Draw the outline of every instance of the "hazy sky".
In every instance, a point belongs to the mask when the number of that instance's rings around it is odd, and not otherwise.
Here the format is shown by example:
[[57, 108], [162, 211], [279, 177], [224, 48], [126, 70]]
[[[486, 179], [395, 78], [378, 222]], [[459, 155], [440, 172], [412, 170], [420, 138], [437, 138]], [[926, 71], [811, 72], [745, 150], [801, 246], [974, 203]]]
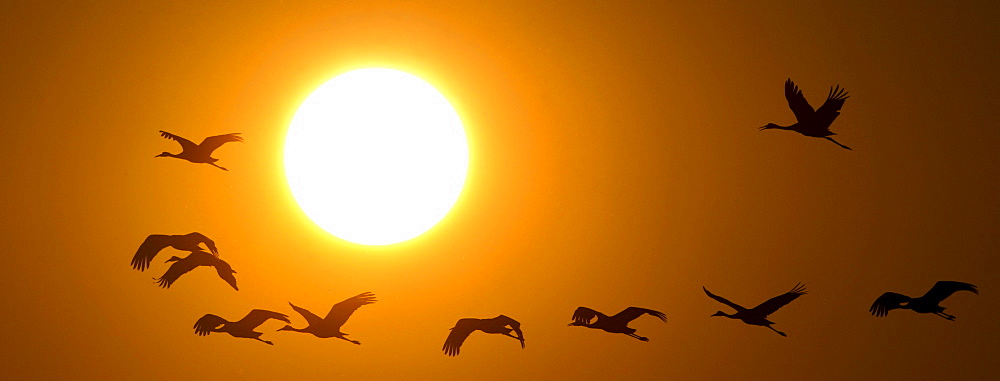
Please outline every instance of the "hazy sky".
[[[986, 379], [999, 371], [1000, 176], [1000, 74], [1000, 5], [996, 2], [693, 2], [652, 7], [650, 2], [509, 1], [486, 6], [479, 2], [325, 1], [248, 5], [241, 2], [20, 2], [0, 4], [0, 214], [7, 254], [0, 270], [0, 294], [4, 305], [0, 378], [307, 379], [644, 379]], [[360, 246], [336, 239], [315, 226], [297, 207], [285, 182], [282, 157], [285, 132], [297, 107], [318, 85], [341, 73], [363, 67], [390, 67], [419, 76], [439, 89], [458, 110], [470, 142], [470, 168], [464, 191], [451, 213], [436, 228], [411, 242], [383, 247]], [[207, 312], [236, 321], [254, 307], [288, 313], [297, 327], [305, 324], [287, 302], [324, 314], [332, 304], [365, 291], [373, 291], [380, 301], [357, 311], [343, 328], [362, 345], [285, 331], [273, 320], [259, 327], [274, 346], [221, 334], [197, 337], [191, 326]], [[241, 290], [233, 291], [209, 269], [194, 270], [166, 291], [150, 280], [167, 269], [162, 260], [179, 252], [167, 249], [145, 273], [131, 270], [129, 260], [146, 235], [194, 232], [208, 234], [237, 273]], [[783, 96], [783, 82], [790, 76], [815, 108], [836, 83], [851, 93], [832, 129], [851, 151], [788, 131], [756, 131], [765, 124], [795, 122]], [[979, 285], [982, 294], [958, 293], [942, 303], [957, 321], [901, 310], [877, 319], [867, 309], [883, 291], [919, 296], [940, 279]], [[751, 307], [800, 283], [810, 291], [770, 317], [788, 337], [710, 314], [725, 307], [703, 295], [702, 287]], [[646, 316], [631, 323], [648, 341], [566, 325], [578, 305], [612, 313], [631, 305], [665, 311], [668, 323]], [[449, 328], [460, 318], [502, 315], [521, 321], [527, 348], [499, 335], [473, 334], [454, 359], [440, 352]], [[241, 131], [247, 142], [224, 145], [215, 155], [231, 172], [154, 155], [178, 147], [157, 135], [160, 129], [193, 139]]]

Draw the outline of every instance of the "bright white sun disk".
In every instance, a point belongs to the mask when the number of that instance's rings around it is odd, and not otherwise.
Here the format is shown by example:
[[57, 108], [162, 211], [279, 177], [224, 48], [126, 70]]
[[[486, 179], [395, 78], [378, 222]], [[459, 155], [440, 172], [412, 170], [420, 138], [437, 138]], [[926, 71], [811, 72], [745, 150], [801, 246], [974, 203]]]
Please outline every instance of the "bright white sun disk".
[[454, 205], [463, 186], [468, 166], [468, 145], [459, 117], [448, 101], [433, 87], [415, 76], [391, 69], [361, 69], [342, 74], [319, 87], [301, 105], [290, 126], [285, 147], [285, 170], [293, 196], [308, 216], [323, 229], [345, 240], [366, 245], [383, 245], [405, 241], [424, 233], [438, 223]]

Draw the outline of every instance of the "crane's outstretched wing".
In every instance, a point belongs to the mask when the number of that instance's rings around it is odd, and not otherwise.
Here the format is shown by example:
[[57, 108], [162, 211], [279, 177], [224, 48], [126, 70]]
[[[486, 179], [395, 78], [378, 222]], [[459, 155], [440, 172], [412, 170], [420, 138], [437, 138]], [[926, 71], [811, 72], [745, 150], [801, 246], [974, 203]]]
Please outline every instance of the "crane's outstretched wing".
[[231, 133], [229, 134], [206, 137], [199, 146], [201, 149], [205, 150], [209, 154], [222, 145], [228, 142], [243, 142], [243, 138], [240, 136], [240, 133]]
[[798, 122], [804, 122], [812, 119], [816, 113], [811, 105], [806, 100], [801, 90], [788, 78], [785, 83], [785, 96], [789, 106], [796, 118]]
[[468, 318], [460, 319], [451, 330], [444, 344], [443, 350], [447, 356], [454, 356], [459, 354], [461, 346], [469, 335], [474, 331], [478, 329], [481, 323], [481, 319]]
[[362, 306], [376, 302], [375, 295], [370, 292], [365, 292], [338, 303], [333, 306], [325, 318], [326, 323], [340, 327], [345, 323], [355, 310]]
[[162, 137], [172, 140], [177, 141], [182, 147], [182, 151], [194, 151], [198, 150], [198, 146], [191, 141], [177, 135], [172, 134], [161, 130], [160, 133]]
[[724, 298], [711, 293], [703, 285], [703, 289], [706, 294], [713, 299], [729, 306], [737, 310], [738, 311], [742, 311], [746, 310], [745, 308], [728, 300]]
[[236, 290], [238, 291], [237, 281], [235, 277], [235, 272], [227, 262], [223, 260], [218, 258], [214, 258], [213, 264], [219, 276]]
[[937, 303], [938, 303], [950, 296], [955, 292], [964, 290], [974, 292], [972, 293], [979, 294], [976, 286], [968, 283], [953, 281], [939, 281], [922, 297]]
[[197, 335], [203, 336], [207, 335], [215, 329], [223, 325], [228, 322], [226, 320], [216, 315], [210, 314], [206, 314], [195, 323], [194, 328]]
[[193, 239], [197, 241], [206, 245], [209, 250], [214, 256], [218, 257], [218, 250], [213, 240], [210, 239], [206, 236], [200, 233], [196, 232], [193, 232], [185, 235], [185, 237], [189, 239]]
[[301, 315], [306, 319], [308, 325], [311, 326], [323, 324], [323, 319], [309, 311], [303, 308], [296, 306], [289, 302], [289, 304], [292, 308], [295, 311]]
[[516, 333], [517, 338], [520, 342], [523, 349], [525, 346], [523, 333], [520, 328], [521, 324], [517, 321], [505, 315], [500, 315], [492, 320], [499, 322], [508, 326]]
[[147, 237], [140, 246], [134, 256], [131, 262], [133, 269], [143, 271], [149, 267], [152, 259], [164, 248], [170, 245], [170, 236], [158, 234], [154, 234]]
[[599, 320], [603, 318], [607, 318], [607, 315], [591, 309], [584, 307], [578, 307], [575, 311], [572, 317], [574, 323], [581, 324], [589, 324], [593, 318], [598, 317]]
[[772, 298], [762, 303], [753, 309], [756, 312], [761, 313], [765, 317], [776, 311], [802, 295], [807, 293], [804, 286], [805, 285], [797, 284], [792, 290], [784, 294]]
[[173, 263], [164, 274], [163, 276], [155, 279], [161, 288], [168, 288], [182, 275], [194, 269], [200, 265], [197, 262], [189, 259], [191, 255]]
[[629, 322], [635, 319], [644, 314], [648, 314], [658, 318], [666, 323], [667, 320], [665, 315], [661, 312], [653, 310], [643, 308], [635, 307], [629, 307], [610, 318], [615, 319], [619, 319], [625, 322]]
[[269, 319], [274, 319], [285, 322], [290, 324], [290, 321], [287, 315], [273, 311], [258, 309], [254, 309], [247, 314], [247, 315], [236, 323], [240, 324], [244, 324], [253, 329]]
[[909, 302], [913, 299], [901, 294], [890, 292], [886, 292], [878, 298], [876, 300], [870, 308], [870, 311], [873, 316], [882, 317], [887, 315], [889, 310], [901, 308], [901, 304]]
[[847, 98], [849, 97], [845, 89], [841, 89], [838, 84], [836, 88], [831, 88], [827, 99], [824, 103], [816, 112], [817, 124], [823, 126], [828, 126], [840, 115], [840, 111]]

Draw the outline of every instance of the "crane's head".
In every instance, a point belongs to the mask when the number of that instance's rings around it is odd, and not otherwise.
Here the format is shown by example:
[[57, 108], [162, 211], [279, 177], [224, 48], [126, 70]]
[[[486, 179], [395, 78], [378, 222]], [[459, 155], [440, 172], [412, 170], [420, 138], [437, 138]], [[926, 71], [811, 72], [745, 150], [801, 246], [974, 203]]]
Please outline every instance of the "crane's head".
[[782, 128], [782, 127], [773, 123], [768, 123], [768, 124], [764, 126], [759, 128], [759, 131], [762, 131], [768, 129], [778, 129]]
[[721, 311], [718, 311], [712, 315], [711, 316], [711, 317], [720, 316], [724, 316], [728, 317], [731, 316]]
[[163, 263], [166, 263], [180, 261], [182, 258], [176, 256], [172, 256]]
[[159, 154], [154, 157], [174, 157], [175, 155], [171, 153], [167, 152], [163, 152]]

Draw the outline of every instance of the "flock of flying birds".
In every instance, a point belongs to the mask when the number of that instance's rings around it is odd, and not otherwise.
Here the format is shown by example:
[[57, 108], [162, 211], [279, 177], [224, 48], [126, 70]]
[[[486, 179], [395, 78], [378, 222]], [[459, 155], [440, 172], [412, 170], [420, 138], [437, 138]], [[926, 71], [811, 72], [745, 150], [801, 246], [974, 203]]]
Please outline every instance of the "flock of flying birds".
[[[214, 267], [220, 278], [238, 291], [234, 269], [221, 257], [213, 240], [200, 233], [195, 232], [183, 235], [149, 235], [140, 246], [131, 261], [133, 269], [145, 271], [159, 252], [168, 247], [190, 253], [184, 258], [173, 256], [165, 261], [171, 265], [161, 277], [153, 279], [163, 288], [169, 288], [180, 276], [201, 266]], [[837, 117], [848, 95], [844, 89], [832, 87], [824, 104], [817, 111], [811, 107], [797, 86], [790, 79], [785, 82], [785, 97], [798, 122], [786, 127], [771, 123], [759, 129], [784, 129], [798, 132], [806, 136], [824, 138], [847, 150], [851, 149], [831, 138], [829, 127]], [[870, 308], [871, 315], [883, 317], [892, 309], [909, 309], [918, 313], [933, 313], [948, 320], [954, 320], [955, 316], [946, 313], [939, 303], [957, 291], [968, 291], [978, 294], [976, 286], [968, 283], [952, 281], [938, 281], [926, 294], [916, 298], [892, 292], [886, 292], [876, 299]], [[348, 339], [340, 329], [359, 307], [377, 302], [372, 292], [365, 292], [335, 304], [324, 318], [289, 302], [291, 308], [305, 319], [307, 326], [301, 329], [286, 325], [277, 330], [308, 333], [320, 338], [338, 338], [360, 345], [360, 341]], [[224, 332], [238, 338], [250, 338], [269, 344], [255, 329], [270, 318], [291, 324], [287, 314], [255, 308], [239, 321], [229, 321], [214, 314], [206, 314], [194, 324], [195, 333], [203, 336], [215, 332]], [[519, 341], [523, 349], [525, 340], [519, 322], [505, 315], [487, 319], [464, 318], [457, 321], [445, 341], [442, 351], [450, 357], [459, 354], [460, 348], [468, 336], [475, 331], [508, 336]], [[624, 334], [642, 341], [650, 341], [645, 337], [635, 334], [635, 329], [627, 326], [631, 321], [647, 314], [666, 322], [666, 315], [659, 311], [636, 307], [629, 307], [611, 316], [586, 307], [579, 307], [574, 312], [569, 326], [579, 326]], [[703, 287], [704, 292], [711, 298], [734, 309], [735, 313], [729, 314], [719, 311], [712, 315], [740, 320], [747, 324], [767, 327], [782, 336], [786, 334], [773, 328], [768, 316], [806, 293], [804, 285], [798, 284], [792, 290], [772, 298], [752, 308], [746, 308], [714, 294]], [[173, 157], [196, 163], [206, 163], [224, 170], [210, 155], [224, 143], [244, 141], [237, 133], [206, 137], [200, 145], [168, 132], [160, 131], [162, 137], [176, 141], [182, 146], [182, 152], [175, 154], [164, 152], [155, 157]]]

